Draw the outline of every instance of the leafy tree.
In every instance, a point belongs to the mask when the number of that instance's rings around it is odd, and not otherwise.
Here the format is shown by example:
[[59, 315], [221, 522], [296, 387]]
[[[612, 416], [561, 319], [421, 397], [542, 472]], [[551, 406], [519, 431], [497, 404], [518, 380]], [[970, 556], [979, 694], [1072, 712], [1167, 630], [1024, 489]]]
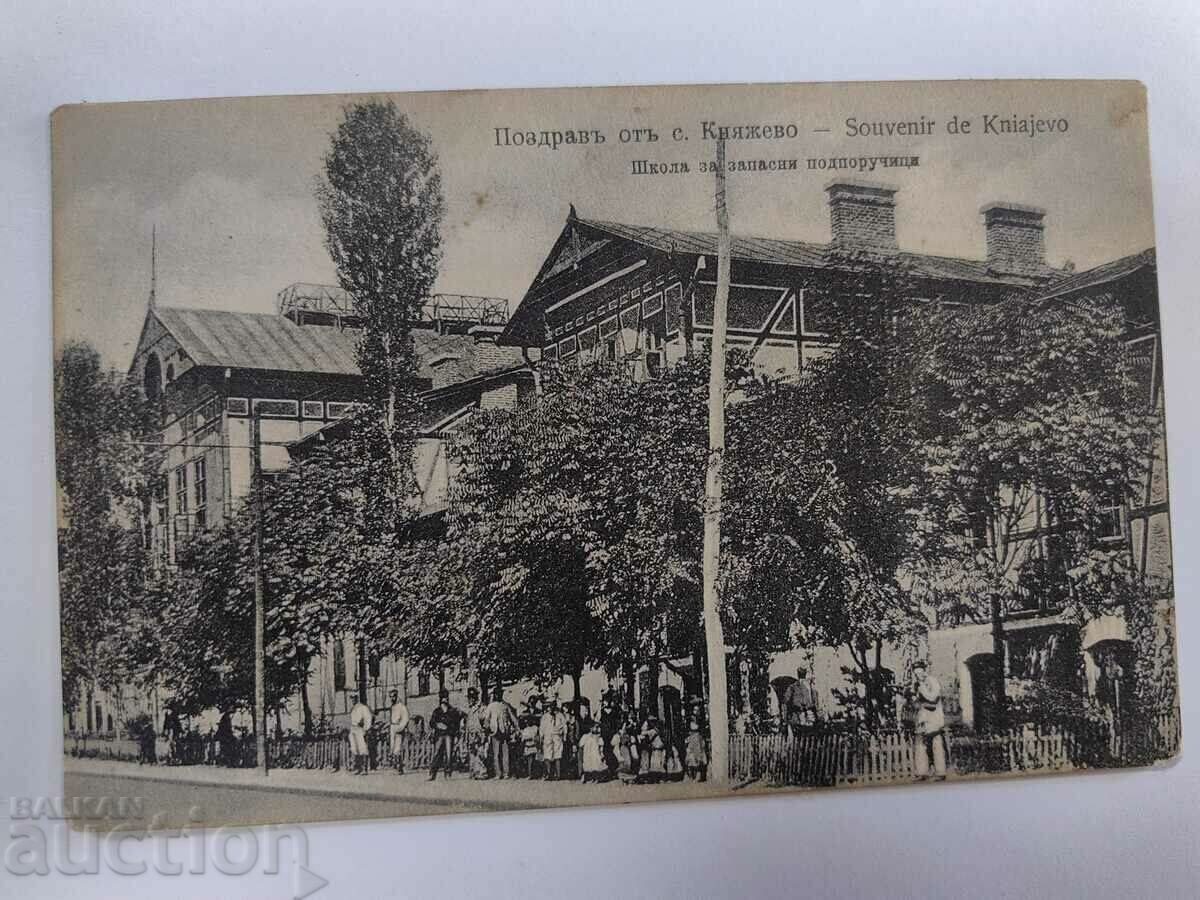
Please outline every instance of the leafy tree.
[[431, 139], [413, 127], [392, 102], [372, 100], [348, 106], [325, 157], [325, 176], [316, 191], [328, 249], [336, 267], [341, 286], [350, 294], [363, 327], [356, 354], [368, 396], [380, 417], [379, 435], [392, 469], [392, 478], [383, 484], [398, 521], [414, 495], [412, 457], [419, 406], [416, 381], [417, 365], [412, 329], [435, 282], [441, 258], [440, 223], [444, 213], [441, 179]]
[[[413, 499], [420, 496], [412, 463], [421, 411], [413, 328], [436, 279], [441, 257], [440, 225], [444, 212], [441, 178], [431, 140], [413, 126], [391, 101], [372, 100], [347, 106], [325, 158], [325, 175], [316, 192], [328, 248], [342, 286], [351, 296], [362, 327], [356, 350], [368, 402], [377, 415], [377, 425], [360, 428], [359, 447], [387, 462], [387, 476], [362, 483], [359, 487], [373, 497], [370, 504], [391, 513], [391, 522], [375, 527], [369, 539], [377, 551], [394, 543], [396, 529], [418, 512]], [[360, 667], [360, 695], [366, 690]]]
[[[939, 622], [992, 621], [997, 671], [1004, 671], [1003, 617], [1026, 607], [1059, 606], [1079, 619], [1095, 613], [1117, 598], [1125, 585], [1139, 578], [1123, 542], [1109, 540], [1117, 508], [1133, 498], [1145, 478], [1147, 455], [1159, 418], [1141, 399], [1136, 361], [1124, 342], [1125, 324], [1120, 306], [1105, 298], [1069, 304], [1012, 296], [991, 304], [915, 308], [902, 328], [910, 374], [903, 382], [913, 401], [911, 417], [920, 431], [916, 447], [920, 462], [906, 491], [923, 526], [915, 532], [922, 551], [911, 571], [916, 590], [934, 603]], [[997, 679], [997, 703], [1002, 715], [1007, 693], [1003, 679]]]
[[139, 647], [123, 640], [142, 595], [147, 564], [145, 549], [150, 476], [156, 469], [159, 452], [141, 442], [154, 414], [132, 381], [103, 367], [98, 353], [87, 343], [69, 343], [59, 351], [55, 368], [56, 475], [60, 508], [59, 541], [63, 704], [68, 710], [76, 705], [80, 687], [114, 686], [126, 678], [144, 675]]

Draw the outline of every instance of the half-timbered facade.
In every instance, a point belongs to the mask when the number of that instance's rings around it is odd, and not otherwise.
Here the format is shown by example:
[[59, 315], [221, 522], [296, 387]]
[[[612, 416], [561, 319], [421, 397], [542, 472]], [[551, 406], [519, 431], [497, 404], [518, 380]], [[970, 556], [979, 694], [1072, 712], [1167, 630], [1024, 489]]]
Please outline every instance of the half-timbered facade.
[[[732, 240], [728, 343], [747, 352], [757, 371], [786, 378], [831, 349], [828, 297], [837, 289], [836, 264], [849, 253], [886, 257], [901, 264], [913, 299], [957, 303], [988, 302], [1016, 292], [1062, 303], [1102, 293], [1117, 297], [1126, 307], [1130, 343], [1146, 361], [1146, 401], [1162, 411], [1158, 310], [1153, 249], [1080, 273], [1049, 265], [1044, 254], [1045, 211], [1019, 203], [993, 203], [981, 209], [983, 258], [973, 260], [904, 251], [895, 228], [896, 189], [862, 180], [827, 184], [831, 231], [829, 244], [737, 236]], [[638, 377], [653, 377], [658, 369], [711, 339], [718, 235], [585, 218], [572, 205], [563, 228], [500, 340], [539, 352], [542, 360], [564, 363], [600, 358], [625, 362]], [[1102, 689], [1106, 654], [1129, 655], [1128, 636], [1119, 615], [1102, 617], [1083, 630], [1064, 625], [1053, 602], [1016, 598], [1006, 617], [1009, 678], [1043, 678], [1048, 667], [1067, 678], [1084, 672], [1091, 693]], [[928, 647], [931, 662], [946, 689], [948, 714], [967, 725], [979, 724], [979, 680], [986, 676], [992, 648], [989, 625], [971, 625], [935, 631]], [[1142, 570], [1170, 578], [1170, 542], [1164, 438], [1159, 435], [1143, 504], [1113, 509], [1112, 542], [1124, 542]], [[773, 707], [776, 696], [765, 683], [785, 684], [801, 661], [808, 668], [823, 707], [835, 707], [834, 691], [846, 689], [842, 668], [853, 664], [845, 652], [828, 647], [775, 655], [756, 689]], [[889, 649], [882, 664], [899, 672], [903, 661]], [[671, 683], [681, 660], [662, 670], [663, 683]], [[743, 682], [743, 707], [752, 690]]]

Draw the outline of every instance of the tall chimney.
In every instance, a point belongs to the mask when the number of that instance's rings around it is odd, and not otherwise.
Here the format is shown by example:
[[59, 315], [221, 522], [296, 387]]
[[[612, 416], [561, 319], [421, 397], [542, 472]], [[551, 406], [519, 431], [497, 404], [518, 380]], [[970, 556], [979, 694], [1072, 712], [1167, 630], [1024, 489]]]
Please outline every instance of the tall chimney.
[[1045, 274], [1044, 221], [1045, 209], [1012, 203], [990, 203], [980, 209], [984, 218], [986, 237], [986, 252], [988, 268], [1000, 274], [1038, 276]]
[[839, 250], [866, 250], [875, 252], [892, 253], [898, 250], [895, 222], [895, 188], [884, 184], [858, 180], [840, 180], [829, 183], [825, 189], [829, 196], [832, 238], [831, 246]]

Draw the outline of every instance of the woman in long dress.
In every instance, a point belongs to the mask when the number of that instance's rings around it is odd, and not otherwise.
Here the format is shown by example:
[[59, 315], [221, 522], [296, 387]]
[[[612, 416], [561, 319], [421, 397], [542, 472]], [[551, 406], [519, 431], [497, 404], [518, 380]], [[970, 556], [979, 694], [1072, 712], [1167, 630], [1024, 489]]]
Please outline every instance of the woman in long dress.
[[643, 726], [641, 732], [642, 766], [640, 772], [640, 780], [647, 783], [654, 783], [660, 781], [666, 774], [666, 744], [659, 727], [657, 717], [649, 716]]

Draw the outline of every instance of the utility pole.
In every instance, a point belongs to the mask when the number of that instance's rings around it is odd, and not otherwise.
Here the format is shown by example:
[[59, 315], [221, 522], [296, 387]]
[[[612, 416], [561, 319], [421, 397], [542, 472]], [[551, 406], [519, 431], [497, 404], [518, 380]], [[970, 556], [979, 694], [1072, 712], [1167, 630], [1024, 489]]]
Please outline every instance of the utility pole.
[[255, 665], [255, 690], [254, 695], [257, 769], [261, 775], [267, 776], [265, 688], [265, 610], [263, 560], [263, 511], [261, 441], [261, 421], [257, 411], [251, 408], [251, 443], [253, 478], [254, 534], [253, 546], [255, 609], [254, 639]]
[[717, 138], [716, 211], [718, 230], [718, 256], [716, 292], [714, 302], [709, 389], [709, 455], [706, 468], [703, 557], [703, 607], [709, 687], [709, 715], [712, 764], [709, 777], [716, 785], [727, 785], [729, 780], [729, 732], [725, 644], [720, 616], [720, 600], [718, 588], [722, 507], [722, 467], [725, 443], [725, 352], [731, 260], [731, 245], [726, 197], [725, 161], [725, 140]]

